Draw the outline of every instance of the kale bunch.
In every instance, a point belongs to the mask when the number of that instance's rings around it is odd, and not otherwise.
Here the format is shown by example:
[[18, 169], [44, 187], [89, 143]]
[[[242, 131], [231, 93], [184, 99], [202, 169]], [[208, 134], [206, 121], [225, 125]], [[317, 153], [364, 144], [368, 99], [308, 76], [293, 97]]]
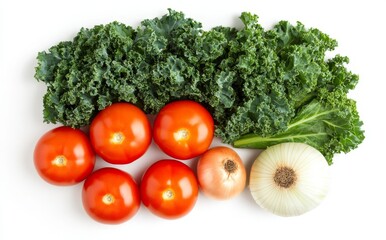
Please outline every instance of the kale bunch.
[[349, 58], [338, 55], [326, 60], [326, 53], [337, 47], [337, 41], [317, 29], [307, 29], [299, 21], [295, 26], [286, 21], [280, 21], [271, 30], [265, 30], [258, 22], [258, 16], [243, 12], [240, 18], [244, 25], [241, 29], [221, 26], [205, 31], [200, 23], [190, 18], [186, 18], [183, 13], [169, 9], [169, 13], [159, 18], [143, 20], [137, 28], [116, 22], [96, 26], [90, 29], [82, 28], [72, 41], [61, 42], [47, 51], [39, 52], [35, 78], [45, 83], [48, 88], [43, 100], [44, 108], [44, 121], [50, 123], [61, 123], [68, 126], [77, 127], [88, 125], [99, 111], [116, 102], [131, 102], [150, 114], [156, 114], [166, 103], [180, 99], [190, 99], [201, 103], [210, 111], [215, 121], [215, 134], [224, 142], [239, 147], [263, 148], [281, 142], [296, 141], [308, 143], [322, 152], [331, 165], [334, 153], [347, 152], [357, 147], [365, 138], [355, 101], [347, 97], [348, 91], [355, 88], [359, 78], [345, 67]]

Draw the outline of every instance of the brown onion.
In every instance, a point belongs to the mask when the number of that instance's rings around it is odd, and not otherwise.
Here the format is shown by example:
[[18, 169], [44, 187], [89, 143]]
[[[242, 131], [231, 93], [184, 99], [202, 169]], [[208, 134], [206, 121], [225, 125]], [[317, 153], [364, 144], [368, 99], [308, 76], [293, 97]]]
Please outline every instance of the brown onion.
[[220, 147], [215, 147], [208, 150], [199, 158], [197, 168], [197, 175], [200, 187], [205, 195], [218, 200], [225, 200], [236, 196], [244, 190], [246, 183], [246, 170], [241, 159], [237, 153], [229, 147], [219, 146]]

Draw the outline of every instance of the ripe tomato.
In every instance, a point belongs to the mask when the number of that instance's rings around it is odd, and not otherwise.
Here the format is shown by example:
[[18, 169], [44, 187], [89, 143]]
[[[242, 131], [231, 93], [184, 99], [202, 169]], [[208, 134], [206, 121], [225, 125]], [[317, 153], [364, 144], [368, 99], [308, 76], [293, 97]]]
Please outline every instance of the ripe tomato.
[[95, 155], [87, 137], [81, 130], [63, 126], [62, 127], [58, 127], [47, 132], [38, 140], [34, 150], [34, 164], [37, 171], [42, 178], [48, 182], [55, 185], [73, 185], [82, 181], [92, 172], [95, 164]]
[[97, 154], [103, 158], [106, 161], [113, 164], [126, 164], [132, 162], [140, 157], [145, 153], [151, 142], [151, 127], [146, 115], [141, 109], [129, 103], [114, 103], [97, 114], [97, 115], [93, 120], [90, 127], [90, 136], [91, 142]]
[[188, 100], [181, 100], [179, 101], [171, 102], [162, 108], [156, 117], [153, 129], [153, 135], [155, 143], [167, 154], [172, 157], [184, 160], [195, 157], [205, 152], [209, 147], [213, 139], [214, 133], [214, 122], [212, 117], [208, 111], [203, 106], [196, 102]]
[[95, 220], [103, 223], [114, 224], [118, 224], [128, 220], [136, 214], [140, 206], [140, 196], [138, 187], [131, 175], [118, 169], [112, 168], [103, 168], [96, 171], [89, 176], [84, 183], [82, 191], [82, 198], [83, 206], [87, 213]]
[[163, 218], [170, 219], [175, 219], [183, 216], [190, 212], [195, 205], [198, 195], [198, 184], [195, 176], [192, 170], [186, 165], [176, 160], [160, 160], [149, 167], [143, 176], [140, 188], [141, 196], [143, 204], [154, 214]]

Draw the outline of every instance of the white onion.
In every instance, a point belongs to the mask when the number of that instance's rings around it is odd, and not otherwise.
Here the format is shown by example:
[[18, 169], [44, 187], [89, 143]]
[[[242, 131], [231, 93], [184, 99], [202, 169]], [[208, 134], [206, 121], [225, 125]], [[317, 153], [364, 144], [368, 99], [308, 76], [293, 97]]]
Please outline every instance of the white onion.
[[268, 148], [259, 155], [253, 164], [250, 176], [250, 191], [255, 201], [263, 208], [277, 215], [284, 216], [294, 216], [304, 214], [319, 205], [322, 200], [326, 197], [329, 186], [329, 167], [325, 158], [318, 150], [304, 143], [283, 143]]

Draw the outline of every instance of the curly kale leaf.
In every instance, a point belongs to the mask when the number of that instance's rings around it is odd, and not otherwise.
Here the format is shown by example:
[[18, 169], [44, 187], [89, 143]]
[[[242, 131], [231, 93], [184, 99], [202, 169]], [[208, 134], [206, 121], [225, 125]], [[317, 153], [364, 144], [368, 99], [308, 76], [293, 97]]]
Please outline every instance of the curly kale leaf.
[[65, 125], [76, 127], [88, 125], [96, 112], [104, 108], [114, 102], [121, 101], [136, 102], [137, 98], [133, 93], [137, 87], [128, 81], [132, 74], [132, 61], [138, 61], [135, 57], [131, 56], [130, 51], [133, 42], [132, 37], [134, 33], [132, 28], [116, 22], [103, 26], [97, 26], [92, 29], [82, 29], [77, 35], [72, 42], [63, 42], [49, 49], [49, 52], [41, 52], [38, 56], [38, 64], [36, 71], [35, 78], [46, 83], [47, 87], [47, 92], [44, 97], [43, 101], [44, 105], [44, 121], [54, 123], [60, 122]]

